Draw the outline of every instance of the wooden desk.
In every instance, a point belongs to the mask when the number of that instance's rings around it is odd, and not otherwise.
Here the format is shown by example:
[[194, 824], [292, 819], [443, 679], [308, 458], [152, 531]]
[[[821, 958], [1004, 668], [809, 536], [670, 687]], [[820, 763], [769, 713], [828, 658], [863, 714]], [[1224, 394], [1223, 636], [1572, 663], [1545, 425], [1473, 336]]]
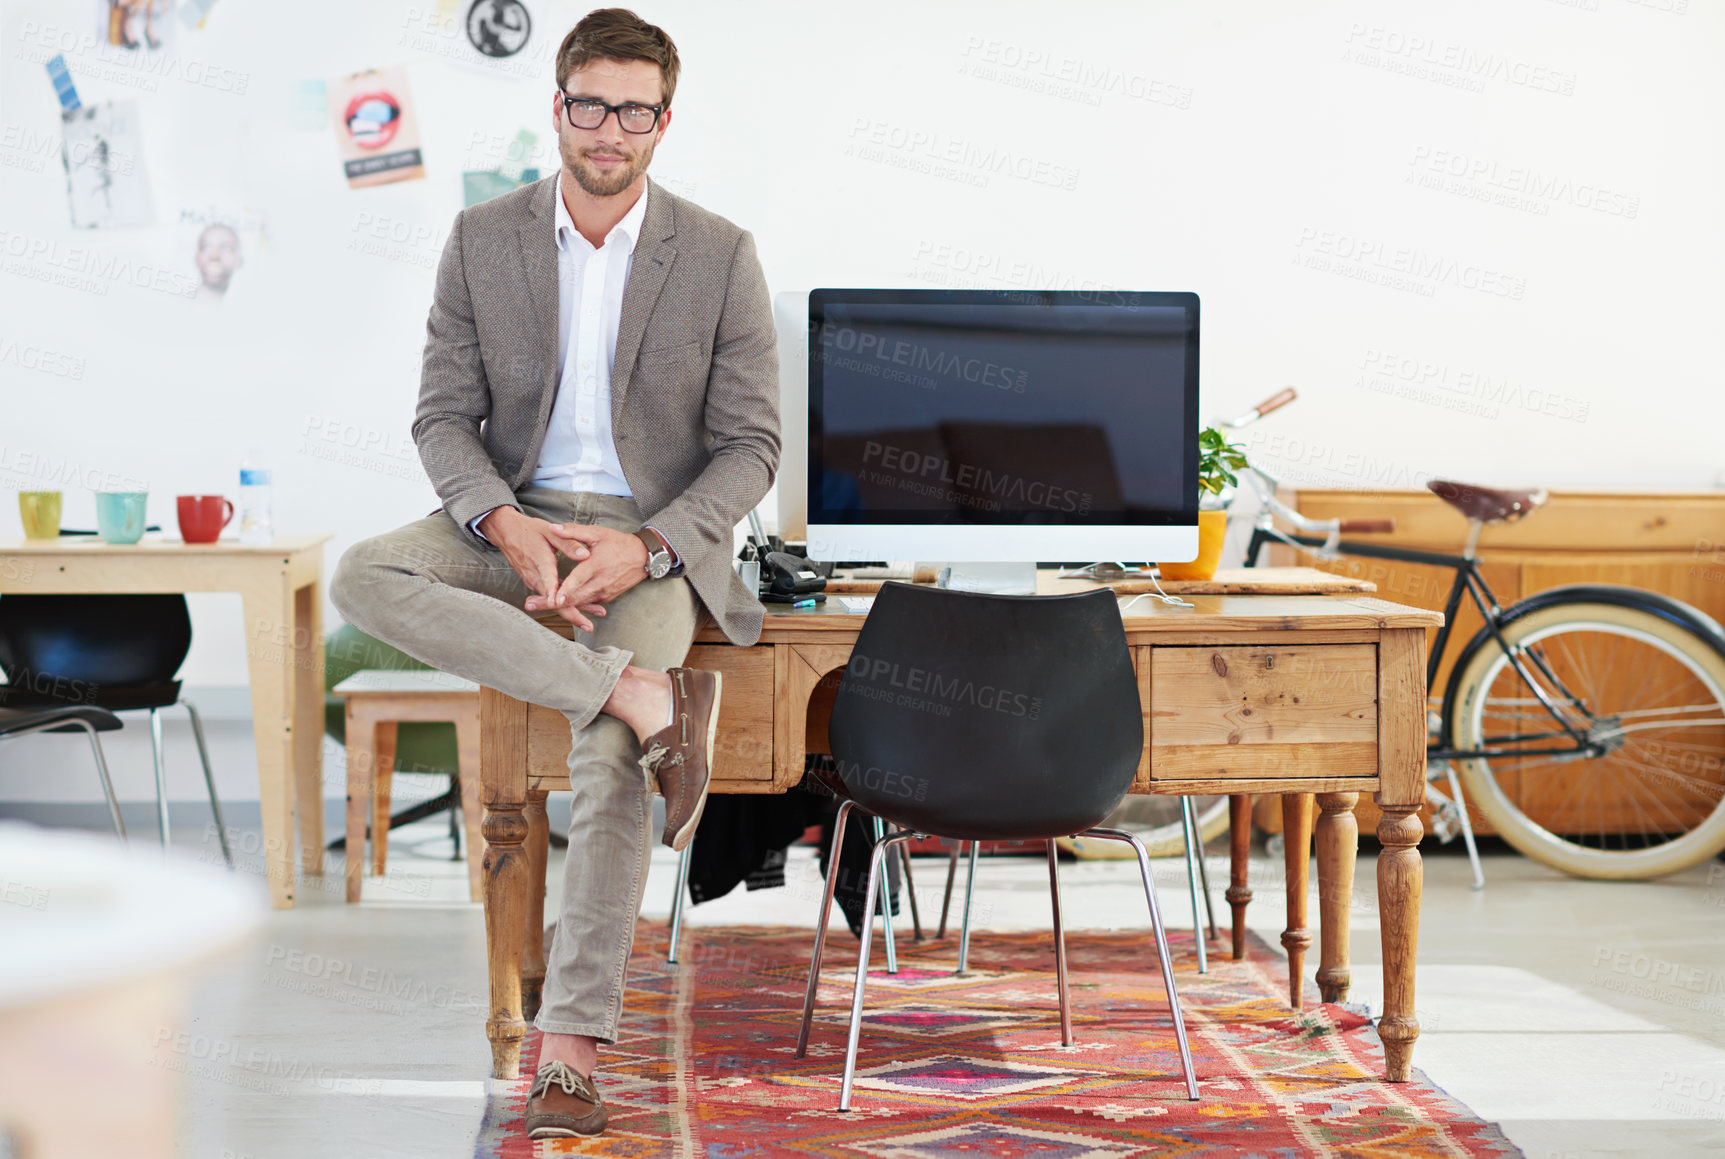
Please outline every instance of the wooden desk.
[[321, 773], [323, 722], [322, 546], [330, 535], [278, 536], [271, 546], [244, 546], [232, 541], [190, 545], [151, 534], [135, 545], [110, 545], [93, 536], [0, 541], [0, 594], [237, 592], [242, 596], [254, 733], [258, 761], [265, 870], [272, 907], [285, 909], [293, 904], [296, 801], [307, 823], [300, 827], [300, 866], [307, 873], [323, 872], [323, 842]]
[[[1347, 935], [1355, 838], [1352, 810], [1360, 792], [1372, 792], [1382, 811], [1378, 871], [1385, 1005], [1379, 1024], [1390, 1081], [1406, 1081], [1419, 1026], [1414, 1015], [1414, 963], [1422, 877], [1417, 810], [1424, 796], [1426, 630], [1439, 615], [1367, 596], [1191, 596], [1195, 610], [1141, 601], [1124, 618], [1144, 708], [1146, 746], [1132, 791], [1159, 794], [1290, 793], [1304, 813], [1303, 793], [1319, 793], [1321, 969], [1325, 998], [1341, 1000], [1348, 988]], [[562, 714], [483, 688], [481, 695], [485, 907], [491, 1004], [487, 1026], [497, 1078], [516, 1078], [526, 1015], [536, 1008], [545, 969], [542, 944], [547, 792], [568, 787], [569, 729]], [[831, 599], [819, 608], [769, 615], [757, 647], [730, 647], [711, 627], [699, 634], [686, 662], [725, 673], [712, 792], [781, 793], [801, 779], [807, 752], [824, 750], [833, 695], [864, 618]], [[1304, 882], [1290, 894], [1289, 956], [1297, 961], [1312, 937], [1303, 927]]]

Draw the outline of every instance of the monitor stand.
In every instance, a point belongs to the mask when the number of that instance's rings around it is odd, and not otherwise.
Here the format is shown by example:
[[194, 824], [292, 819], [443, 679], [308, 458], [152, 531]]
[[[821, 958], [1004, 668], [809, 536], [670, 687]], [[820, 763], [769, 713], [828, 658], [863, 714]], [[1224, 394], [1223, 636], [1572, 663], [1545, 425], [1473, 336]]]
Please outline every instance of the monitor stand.
[[958, 590], [1000, 595], [1036, 595], [1037, 568], [1034, 562], [957, 562], [944, 567], [940, 573], [940, 586]]

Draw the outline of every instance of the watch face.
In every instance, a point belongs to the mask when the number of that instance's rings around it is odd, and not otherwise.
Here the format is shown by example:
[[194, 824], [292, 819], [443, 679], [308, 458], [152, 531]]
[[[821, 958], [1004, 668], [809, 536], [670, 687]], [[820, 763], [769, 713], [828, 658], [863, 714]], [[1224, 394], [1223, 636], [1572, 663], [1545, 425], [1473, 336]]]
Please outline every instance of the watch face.
[[664, 578], [670, 570], [670, 561], [667, 555], [661, 551], [650, 555], [647, 567], [649, 576], [654, 579]]

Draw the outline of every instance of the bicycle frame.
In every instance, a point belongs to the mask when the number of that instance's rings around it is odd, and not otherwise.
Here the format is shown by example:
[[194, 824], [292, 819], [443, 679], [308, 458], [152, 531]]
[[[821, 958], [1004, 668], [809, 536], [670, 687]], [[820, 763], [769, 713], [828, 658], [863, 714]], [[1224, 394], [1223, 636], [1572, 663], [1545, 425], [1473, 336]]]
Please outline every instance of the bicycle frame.
[[[1323, 558], [1345, 555], [1449, 568], [1456, 574], [1444, 606], [1444, 620], [1428, 656], [1427, 687], [1434, 686], [1439, 665], [1445, 656], [1464, 592], [1474, 601], [1493, 640], [1508, 658], [1512, 667], [1561, 731], [1521, 737], [1486, 738], [1488, 745], [1480, 749], [1454, 749], [1440, 742], [1428, 745], [1428, 761], [1489, 757], [1598, 756], [1606, 750], [1587, 735], [1595, 716], [1566, 688], [1537, 652], [1511, 649], [1500, 630], [1504, 612], [1482, 574], [1475, 549], [1480, 527], [1475, 524], [1464, 554], [1458, 555], [1339, 539], [1339, 521], [1321, 523], [1308, 519], [1282, 502], [1274, 494], [1275, 481], [1256, 468], [1245, 469], [1262, 503], [1245, 555], [1245, 566], [1254, 568], [1265, 545], [1276, 542], [1314, 550]], [[1580, 728], [1559, 708], [1558, 703], [1524, 665], [1529, 659], [1542, 677], [1556, 687], [1569, 709], [1583, 719]], [[1493, 747], [1490, 742], [1546, 741], [1564, 735], [1572, 742], [1564, 747], [1530, 748], [1514, 742], [1513, 747]], [[1329, 531], [1326, 536], [1284, 533], [1273, 526], [1277, 514], [1296, 527]]]

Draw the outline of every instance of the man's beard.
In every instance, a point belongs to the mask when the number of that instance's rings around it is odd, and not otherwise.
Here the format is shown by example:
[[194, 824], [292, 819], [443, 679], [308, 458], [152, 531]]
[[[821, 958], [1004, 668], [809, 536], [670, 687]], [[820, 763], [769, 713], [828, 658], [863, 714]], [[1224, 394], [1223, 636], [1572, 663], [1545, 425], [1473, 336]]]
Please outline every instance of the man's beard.
[[[649, 139], [647, 145], [623, 165], [610, 171], [599, 170], [586, 161], [587, 150], [575, 150], [565, 145], [561, 150], [565, 168], [574, 178], [579, 186], [589, 195], [605, 197], [620, 194], [645, 172], [652, 158], [656, 142]], [[619, 155], [608, 151], [606, 155]]]

